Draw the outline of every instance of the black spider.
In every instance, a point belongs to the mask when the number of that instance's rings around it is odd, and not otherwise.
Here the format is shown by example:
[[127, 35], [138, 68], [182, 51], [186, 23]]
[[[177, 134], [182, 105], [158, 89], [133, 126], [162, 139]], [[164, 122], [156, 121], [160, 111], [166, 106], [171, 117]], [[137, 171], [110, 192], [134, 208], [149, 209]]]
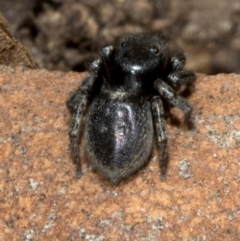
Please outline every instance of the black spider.
[[170, 51], [162, 35], [158, 33], [153, 34], [139, 33], [125, 36], [121, 41], [119, 46], [115, 48], [111, 45], [104, 47], [100, 50], [100, 58], [95, 60], [90, 66], [89, 74], [82, 83], [76, 92], [74, 92], [67, 102], [67, 106], [73, 116], [72, 119], [69, 132], [71, 149], [74, 161], [77, 166], [77, 176], [80, 177], [82, 173], [79, 149], [79, 140], [80, 124], [86, 108], [90, 103], [85, 129], [85, 147], [92, 165], [111, 181], [112, 183], [117, 184], [123, 179], [140, 168], [147, 162], [152, 151], [154, 132], [154, 127], [157, 135], [158, 145], [160, 153], [160, 162], [161, 178], [165, 180], [168, 161], [166, 127], [165, 119], [172, 105], [177, 107], [185, 114], [185, 123], [190, 127], [192, 109], [185, 99], [179, 95], [177, 91], [183, 86], [189, 86], [193, 84], [195, 80], [194, 72], [182, 70], [185, 63], [185, 57], [182, 52], [176, 52]]

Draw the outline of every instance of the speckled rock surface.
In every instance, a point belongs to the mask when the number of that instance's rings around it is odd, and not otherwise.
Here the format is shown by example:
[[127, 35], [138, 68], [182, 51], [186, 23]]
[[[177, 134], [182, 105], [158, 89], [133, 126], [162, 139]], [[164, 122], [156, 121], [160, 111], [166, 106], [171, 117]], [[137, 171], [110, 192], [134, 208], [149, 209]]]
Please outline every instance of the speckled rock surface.
[[[68, 144], [68, 127], [70, 116], [66, 108], [65, 103], [70, 91], [76, 88], [84, 75], [75, 73], [49, 72], [45, 70], [32, 70], [1, 68], [0, 81], [0, 225], [0, 240], [90, 240], [94, 241], [111, 240], [168, 240], [215, 240], [240, 240], [240, 104], [240, 76], [232, 74], [212, 76], [198, 75], [195, 91], [188, 99], [195, 111], [195, 131], [187, 131], [184, 127], [168, 124], [170, 161], [167, 180], [164, 182], [160, 181], [156, 149], [148, 166], [123, 182], [118, 186], [113, 186], [101, 176], [88, 168], [85, 159], [83, 165], [86, 174], [80, 179], [75, 178], [75, 167], [71, 160]], [[182, 116], [180, 112], [173, 110], [176, 115]]]

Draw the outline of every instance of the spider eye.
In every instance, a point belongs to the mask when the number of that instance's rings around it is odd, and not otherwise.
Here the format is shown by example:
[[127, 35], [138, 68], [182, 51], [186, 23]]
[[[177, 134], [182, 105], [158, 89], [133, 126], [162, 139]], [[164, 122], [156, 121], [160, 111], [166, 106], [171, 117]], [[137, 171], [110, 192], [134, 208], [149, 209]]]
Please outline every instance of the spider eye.
[[151, 47], [153, 48], [150, 48], [150, 52], [155, 54], [158, 55], [160, 51], [159, 50], [159, 49], [155, 47]]

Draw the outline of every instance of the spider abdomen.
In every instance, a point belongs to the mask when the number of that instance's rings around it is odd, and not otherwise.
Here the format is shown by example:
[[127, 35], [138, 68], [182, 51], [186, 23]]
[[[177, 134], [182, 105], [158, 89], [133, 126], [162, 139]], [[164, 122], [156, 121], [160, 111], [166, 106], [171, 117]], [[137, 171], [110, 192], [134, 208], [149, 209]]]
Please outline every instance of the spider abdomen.
[[110, 91], [109, 93], [103, 93], [94, 99], [89, 108], [88, 117], [86, 124], [85, 133], [86, 147], [89, 158], [94, 167], [110, 179], [112, 183], [117, 183], [124, 178], [137, 170], [147, 162], [152, 150], [153, 136], [153, 129], [151, 107], [151, 103], [142, 97], [134, 96], [124, 93], [112, 96]]

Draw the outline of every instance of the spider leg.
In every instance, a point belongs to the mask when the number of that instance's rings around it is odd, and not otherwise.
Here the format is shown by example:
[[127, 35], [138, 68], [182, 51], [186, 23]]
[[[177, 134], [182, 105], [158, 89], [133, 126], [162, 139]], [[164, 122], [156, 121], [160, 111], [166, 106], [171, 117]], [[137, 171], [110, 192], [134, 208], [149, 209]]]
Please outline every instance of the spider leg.
[[77, 166], [77, 170], [76, 173], [77, 177], [81, 177], [82, 176], [82, 172], [80, 156], [79, 147], [79, 136], [82, 117], [83, 117], [85, 109], [86, 109], [87, 103], [93, 89], [93, 86], [98, 76], [100, 69], [100, 60], [96, 60], [92, 63], [89, 76], [84, 80], [76, 92], [74, 92], [67, 102], [67, 106], [69, 110], [73, 115], [72, 116], [69, 133], [70, 143], [71, 152], [73, 156], [74, 164], [75, 162]]
[[101, 66], [100, 64], [101, 64], [99, 59], [95, 59], [90, 66], [90, 70], [89, 74], [83, 81], [77, 90], [74, 92], [73, 93], [67, 101], [67, 106], [70, 112], [73, 114], [77, 111], [78, 106], [81, 102], [84, 96], [88, 96], [90, 93], [93, 87], [93, 85], [99, 74]]
[[86, 106], [84, 102], [87, 102], [84, 100], [82, 100], [82, 102], [79, 106], [76, 113], [73, 114], [71, 123], [70, 128], [69, 134], [70, 142], [70, 146], [73, 157], [74, 164], [75, 162], [77, 166], [76, 176], [78, 177], [80, 177], [82, 176], [82, 172], [80, 156], [79, 147], [79, 136], [81, 120]]
[[180, 51], [176, 51], [178, 52], [172, 53], [171, 63], [172, 69], [172, 71], [175, 71], [182, 70], [186, 62], [186, 58], [184, 54]]
[[186, 59], [184, 55], [181, 51], [176, 52], [172, 53], [171, 64], [171, 71], [169, 75], [168, 76], [168, 81], [170, 85], [174, 87], [178, 87], [181, 85], [190, 85], [195, 81], [196, 77], [194, 73], [195, 72], [183, 70], [183, 68], [186, 62]]
[[163, 104], [161, 99], [159, 96], [155, 96], [152, 100], [152, 111], [154, 119], [156, 132], [157, 134], [158, 145], [160, 153], [160, 158], [159, 162], [160, 166], [160, 171], [161, 179], [164, 180], [166, 179], [166, 175], [168, 163], [167, 141], [167, 140], [165, 116]]
[[177, 107], [182, 110], [185, 116], [185, 120], [184, 121], [188, 128], [193, 128], [192, 119], [191, 121], [192, 112], [192, 108], [184, 98], [176, 94], [173, 88], [160, 79], [159, 79], [155, 81], [154, 86], [162, 97], [163, 97], [167, 100], [173, 105]]
[[112, 45], [109, 45], [105, 47], [102, 47], [100, 51], [100, 55], [102, 60], [103, 67], [106, 72], [106, 77], [110, 82], [114, 77], [112, 76], [114, 76], [116, 71], [115, 66], [115, 62], [113, 58], [114, 56], [114, 51], [115, 51]]
[[193, 71], [179, 70], [173, 72], [168, 75], [168, 81], [172, 86], [176, 87], [182, 85], [189, 85], [193, 84], [196, 79], [196, 76]]

